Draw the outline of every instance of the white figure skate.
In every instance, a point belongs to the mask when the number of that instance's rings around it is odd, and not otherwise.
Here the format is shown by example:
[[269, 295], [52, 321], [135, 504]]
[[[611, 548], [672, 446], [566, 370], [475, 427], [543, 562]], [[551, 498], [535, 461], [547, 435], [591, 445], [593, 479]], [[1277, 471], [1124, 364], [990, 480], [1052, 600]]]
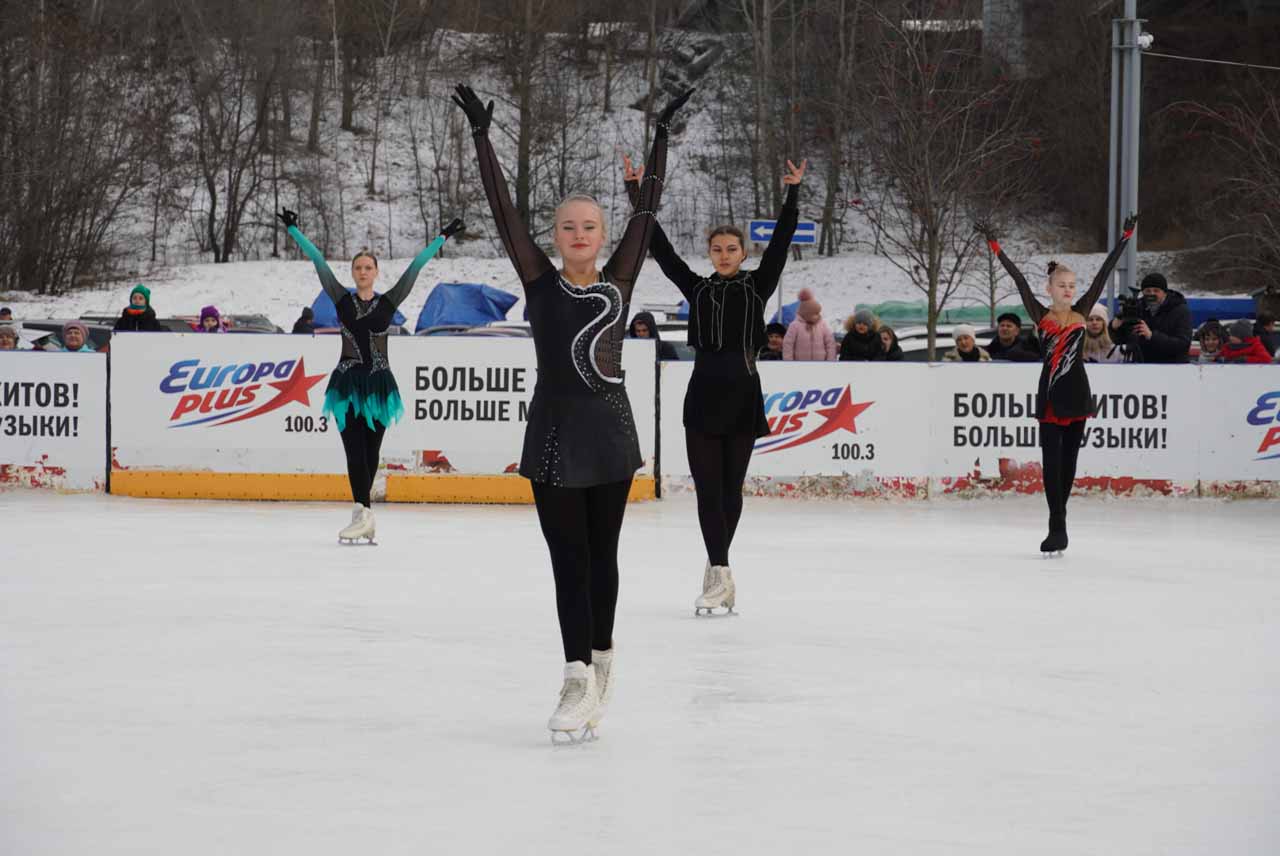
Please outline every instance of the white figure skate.
[[712, 578], [712, 584], [695, 602], [695, 615], [702, 615], [704, 610], [706, 615], [713, 615], [716, 608], [725, 608], [728, 614], [735, 614], [733, 608], [736, 601], [736, 587], [732, 577], [732, 572], [728, 566], [711, 566], [709, 571]]
[[599, 700], [597, 709], [594, 719], [597, 724], [605, 714], [612, 695], [613, 683], [614, 649], [612, 648], [606, 651], [592, 650], [592, 667], [594, 671]]
[[565, 663], [563, 684], [558, 705], [548, 723], [553, 745], [576, 745], [597, 739], [595, 730], [599, 700], [595, 669], [580, 661]]
[[351, 523], [339, 532], [338, 539], [340, 543], [350, 545], [359, 544], [362, 540], [369, 545], [374, 545], [375, 527], [375, 521], [371, 510], [360, 504], [356, 504], [353, 510]]

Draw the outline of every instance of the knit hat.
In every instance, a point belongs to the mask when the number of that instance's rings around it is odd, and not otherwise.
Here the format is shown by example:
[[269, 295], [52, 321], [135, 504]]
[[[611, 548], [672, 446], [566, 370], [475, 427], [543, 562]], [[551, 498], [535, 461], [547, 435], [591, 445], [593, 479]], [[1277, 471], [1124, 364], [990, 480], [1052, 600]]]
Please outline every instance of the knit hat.
[[1101, 317], [1104, 322], [1109, 322], [1109, 313], [1107, 308], [1104, 304], [1096, 303], [1090, 311], [1088, 316], [1091, 318], [1096, 316]]
[[204, 321], [207, 317], [211, 317], [220, 323], [221, 320], [220, 315], [216, 307], [212, 305], [202, 307], [200, 314], [200, 325], [203, 326]]
[[1232, 323], [1227, 329], [1228, 335], [1242, 341], [1254, 337], [1253, 326], [1253, 322], [1247, 319], [1241, 319]]
[[956, 340], [963, 336], [967, 336], [971, 338], [976, 338], [976, 330], [972, 325], [964, 324], [959, 324], [953, 330], [952, 337]]
[[869, 327], [874, 327], [876, 318], [872, 310], [868, 308], [857, 309], [853, 315], [854, 324], [859, 323], [865, 324]]
[[1164, 275], [1157, 272], [1153, 272], [1146, 275], [1143, 279], [1140, 286], [1141, 289], [1156, 288], [1168, 292], [1168, 286], [1167, 281]]
[[787, 331], [786, 326], [780, 323], [773, 322], [766, 325], [765, 329], [766, 335], [775, 335], [785, 336]]
[[814, 323], [820, 319], [822, 311], [822, 306], [817, 301], [811, 289], [807, 288], [802, 288], [798, 294], [799, 302], [797, 309], [797, 314], [800, 318], [808, 323]]
[[1006, 312], [998, 316], [997, 320], [997, 324], [1008, 321], [1021, 328], [1022, 321], [1020, 316], [1012, 312]]
[[146, 306], [150, 307], [150, 290], [145, 286], [137, 283], [131, 291], [130, 296], [130, 302], [132, 302], [132, 294], [143, 294]]
[[74, 320], [64, 323], [62, 330], [62, 335], [65, 342], [65, 334], [72, 329], [78, 329], [87, 343], [89, 339], [89, 333], [86, 325], [78, 320]]

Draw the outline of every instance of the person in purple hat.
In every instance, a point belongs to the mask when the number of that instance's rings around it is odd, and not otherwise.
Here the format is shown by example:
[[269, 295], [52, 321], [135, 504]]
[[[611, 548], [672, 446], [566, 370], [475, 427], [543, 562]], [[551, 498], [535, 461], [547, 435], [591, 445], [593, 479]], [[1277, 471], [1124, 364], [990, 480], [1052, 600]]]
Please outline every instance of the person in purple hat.
[[212, 305], [208, 305], [201, 309], [197, 332], [214, 333], [220, 333], [225, 332], [222, 326], [221, 319], [218, 309]]

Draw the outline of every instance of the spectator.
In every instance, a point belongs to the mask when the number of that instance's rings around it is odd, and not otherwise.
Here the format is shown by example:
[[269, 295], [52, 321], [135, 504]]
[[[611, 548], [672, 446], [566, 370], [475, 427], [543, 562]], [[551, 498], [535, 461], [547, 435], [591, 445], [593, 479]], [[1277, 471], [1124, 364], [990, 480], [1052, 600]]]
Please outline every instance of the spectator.
[[63, 349], [68, 352], [77, 352], [94, 353], [95, 349], [90, 339], [86, 325], [76, 319], [63, 325], [61, 336]]
[[760, 349], [756, 359], [767, 361], [783, 360], [783, 345], [787, 327], [779, 323], [774, 322], [766, 325], [766, 345]]
[[997, 320], [996, 334], [986, 348], [992, 360], [1019, 362], [1038, 362], [1041, 358], [1038, 345], [1023, 338], [1021, 318], [1015, 313], [1009, 312], [1000, 315]]
[[1222, 354], [1221, 347], [1226, 335], [1222, 325], [1215, 319], [1210, 319], [1203, 324], [1199, 332], [1200, 351], [1197, 360], [1198, 364], [1213, 364], [1222, 362]]
[[1143, 318], [1127, 329], [1120, 317], [1111, 322], [1112, 331], [1125, 329], [1121, 343], [1134, 352], [1135, 361], [1156, 364], [1188, 363], [1192, 332], [1190, 307], [1179, 292], [1168, 289], [1166, 278], [1157, 271], [1145, 276], [1141, 284], [1143, 299]]
[[976, 329], [970, 325], [962, 324], [954, 327], [953, 336], [956, 347], [947, 352], [944, 357], [944, 361], [959, 362], [990, 362], [991, 358], [989, 353], [984, 349], [976, 345]]
[[882, 325], [879, 329], [877, 334], [880, 342], [880, 352], [876, 355], [876, 360], [893, 362], [905, 360], [905, 355], [899, 343], [896, 333], [891, 327]]
[[0, 324], [0, 351], [12, 351], [18, 349], [18, 331], [12, 324]]
[[1275, 354], [1280, 347], [1280, 333], [1276, 329], [1276, 318], [1273, 314], [1264, 311], [1258, 313], [1253, 333], [1258, 336], [1262, 345], [1269, 354]]
[[1258, 336], [1254, 335], [1254, 324], [1246, 318], [1235, 322], [1227, 328], [1228, 340], [1222, 347], [1222, 362], [1227, 363], [1270, 364], [1272, 356], [1264, 347]]
[[628, 337], [644, 339], [649, 338], [656, 340], [655, 347], [657, 360], [677, 360], [678, 356], [672, 344], [661, 340], [660, 332], [657, 327], [655, 318], [650, 312], [640, 311], [633, 318], [628, 331]]
[[870, 361], [878, 358], [881, 352], [881, 345], [878, 334], [880, 323], [873, 312], [866, 308], [855, 311], [844, 323], [846, 333], [840, 345], [839, 361]]
[[142, 331], [161, 332], [164, 328], [159, 324], [155, 313], [150, 304], [150, 290], [141, 284], [137, 284], [130, 293], [130, 305], [124, 309], [114, 327], [114, 331]]
[[783, 359], [789, 361], [832, 361], [836, 359], [837, 349], [833, 334], [826, 322], [821, 318], [822, 306], [815, 298], [811, 289], [805, 288], [799, 292], [799, 304], [796, 317], [788, 327], [783, 346]]
[[303, 307], [300, 316], [295, 322], [292, 329], [292, 333], [297, 334], [314, 334], [314, 313], [311, 307]]
[[1087, 363], [1121, 363], [1125, 361], [1125, 355], [1120, 345], [1114, 343], [1109, 335], [1107, 327], [1109, 320], [1108, 311], [1102, 303], [1095, 303], [1086, 320], [1084, 341], [1082, 349], [1082, 359]]
[[220, 333], [225, 332], [222, 326], [222, 321], [216, 306], [210, 305], [201, 309], [197, 332], [214, 333]]
[[8, 307], [0, 307], [0, 321], [9, 321], [13, 318], [11, 309]]

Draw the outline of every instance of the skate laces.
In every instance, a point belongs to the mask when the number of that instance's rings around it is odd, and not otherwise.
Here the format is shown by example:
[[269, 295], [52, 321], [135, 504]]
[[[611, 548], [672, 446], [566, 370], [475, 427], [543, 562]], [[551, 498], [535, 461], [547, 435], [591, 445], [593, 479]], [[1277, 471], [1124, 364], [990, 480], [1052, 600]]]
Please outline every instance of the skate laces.
[[566, 712], [581, 707], [586, 698], [588, 682], [586, 678], [570, 678], [565, 680], [560, 696], [560, 710]]

